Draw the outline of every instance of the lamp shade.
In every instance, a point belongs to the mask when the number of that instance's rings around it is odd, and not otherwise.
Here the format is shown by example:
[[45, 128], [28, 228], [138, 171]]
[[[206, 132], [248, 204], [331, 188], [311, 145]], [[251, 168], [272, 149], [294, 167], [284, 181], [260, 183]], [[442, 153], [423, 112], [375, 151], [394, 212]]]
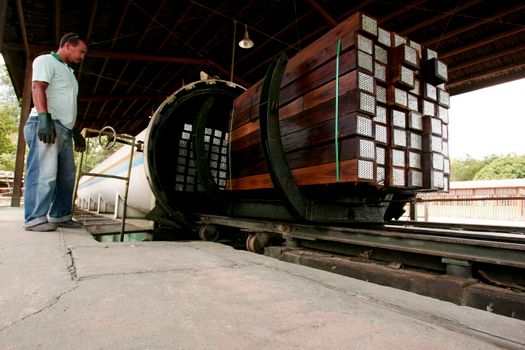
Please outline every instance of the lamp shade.
[[249, 35], [247, 30], [247, 26], [245, 24], [245, 31], [243, 39], [240, 42], [239, 40], [239, 45], [241, 48], [248, 49], [253, 47], [254, 46], [254, 42], [249, 38]]

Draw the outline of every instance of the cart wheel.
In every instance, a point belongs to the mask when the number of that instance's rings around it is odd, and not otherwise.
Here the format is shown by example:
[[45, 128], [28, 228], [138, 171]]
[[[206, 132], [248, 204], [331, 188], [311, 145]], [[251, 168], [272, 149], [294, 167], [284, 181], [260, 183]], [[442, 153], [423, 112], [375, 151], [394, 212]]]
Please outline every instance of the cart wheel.
[[263, 239], [257, 234], [253, 233], [248, 236], [246, 243], [246, 247], [248, 251], [253, 252], [259, 254], [263, 254], [265, 246], [267, 246], [268, 242], [269, 241]]
[[206, 241], [212, 241], [214, 242], [218, 240], [219, 236], [219, 232], [216, 226], [211, 224], [205, 224], [207, 225], [202, 225], [199, 230], [199, 236], [201, 240]]
[[246, 249], [251, 252], [255, 252], [255, 246], [256, 234], [251, 233], [253, 234], [249, 234], [246, 240]]

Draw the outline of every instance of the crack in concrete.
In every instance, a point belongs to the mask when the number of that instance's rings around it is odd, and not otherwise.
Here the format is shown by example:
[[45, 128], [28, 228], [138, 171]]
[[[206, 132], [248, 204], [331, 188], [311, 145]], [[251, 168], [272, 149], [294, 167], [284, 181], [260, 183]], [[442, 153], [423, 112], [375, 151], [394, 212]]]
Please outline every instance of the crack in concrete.
[[[185, 272], [190, 273], [201, 272], [205, 270], [194, 268], [179, 268], [177, 269], [165, 269], [145, 271], [120, 272], [108, 273], [104, 273], [88, 275], [80, 277], [76, 280], [81, 281], [90, 280], [104, 277], [121, 276], [145, 275], [152, 274], [170, 273]], [[219, 266], [222, 268], [233, 269], [238, 267], [238, 265], [227, 265], [223, 266]], [[212, 270], [208, 268], [207, 271]]]
[[[251, 264], [266, 267], [284, 274], [292, 276], [330, 290], [338, 292], [351, 297], [356, 297], [369, 304], [375, 304], [382, 305], [386, 308], [417, 320], [443, 328], [453, 332], [457, 332], [469, 336], [480, 339], [502, 348], [509, 349], [521, 349], [525, 348], [525, 344], [516, 340], [508, 339], [502, 337], [481, 329], [477, 329], [468, 325], [463, 324], [455, 320], [441, 316], [429, 314], [424, 311], [420, 312], [392, 303], [380, 300], [376, 298], [356, 291], [352, 291], [332, 285], [322, 281], [317, 280], [272, 266], [254, 262], [252, 260]], [[303, 265], [298, 266], [309, 267]]]
[[123, 272], [105, 273], [95, 274], [79, 277], [78, 280], [79, 281], [89, 280], [104, 277], [121, 276], [125, 276], [153, 274], [161, 273], [180, 272], [189, 272], [200, 271], [196, 269], [185, 268], [183, 269], [173, 269], [159, 270], [141, 271]]
[[[525, 344], [514, 340], [506, 339], [486, 331], [462, 324], [455, 320], [440, 316], [427, 314], [426, 311], [422, 314], [408, 308], [395, 304], [379, 300], [371, 296], [364, 295], [356, 291], [352, 291], [321, 281], [282, 269], [276, 266], [272, 266], [257, 262], [250, 261], [246, 264], [240, 264], [222, 255], [216, 254], [207, 249], [198, 247], [191, 247], [194, 249], [204, 251], [211, 255], [228, 261], [231, 265], [221, 266], [225, 268], [240, 268], [254, 266], [265, 267], [273, 270], [346, 295], [359, 298], [365, 302], [383, 305], [386, 308], [404, 315], [412, 317], [420, 321], [438, 326], [453, 332], [457, 332], [477, 338], [480, 338], [487, 342], [503, 348], [512, 349], [519, 349], [524, 348]], [[71, 248], [67, 248], [66, 241], [64, 234], [60, 231], [61, 248], [65, 250], [68, 263], [67, 267], [72, 279], [79, 282], [104, 277], [149, 274], [179, 272], [198, 272], [203, 270], [193, 268], [173, 269], [146, 271], [123, 272], [119, 273], [96, 274], [78, 278], [73, 253]], [[76, 289], [78, 285], [60, 295], [50, 304], [45, 307], [14, 322], [0, 329], [0, 332], [30, 317], [50, 308], [58, 302], [62, 296]]]
[[75, 262], [72, 251], [69, 247], [68, 249], [67, 247], [66, 258], [68, 261], [68, 263], [67, 268], [70, 274], [71, 279], [74, 281], [78, 280]]
[[9, 328], [14, 326], [20, 323], [29, 318], [37, 315], [51, 308], [57, 304], [65, 295], [73, 291], [80, 286], [77, 283], [75, 286], [61, 293], [57, 296], [49, 303], [47, 304], [43, 307], [36, 311], [26, 315], [19, 319], [1, 328], [0, 327], [0, 332], [2, 332]]
[[60, 247], [64, 252], [64, 257], [66, 261], [66, 267], [69, 273], [71, 280], [74, 281], [78, 280], [77, 275], [75, 261], [73, 256], [72, 249], [68, 247], [64, 233], [62, 230], [59, 230]]

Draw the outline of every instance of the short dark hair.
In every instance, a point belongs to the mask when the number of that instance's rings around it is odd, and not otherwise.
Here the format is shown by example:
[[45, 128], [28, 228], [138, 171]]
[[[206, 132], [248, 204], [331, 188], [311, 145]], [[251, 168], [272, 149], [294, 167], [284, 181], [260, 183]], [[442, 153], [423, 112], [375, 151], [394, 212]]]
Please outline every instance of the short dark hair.
[[83, 41], [77, 33], [75, 33], [71, 32], [71, 33], [64, 34], [60, 40], [60, 44], [59, 47], [61, 48], [67, 43], [69, 43], [73, 45], [73, 46], [77, 46], [80, 41]]

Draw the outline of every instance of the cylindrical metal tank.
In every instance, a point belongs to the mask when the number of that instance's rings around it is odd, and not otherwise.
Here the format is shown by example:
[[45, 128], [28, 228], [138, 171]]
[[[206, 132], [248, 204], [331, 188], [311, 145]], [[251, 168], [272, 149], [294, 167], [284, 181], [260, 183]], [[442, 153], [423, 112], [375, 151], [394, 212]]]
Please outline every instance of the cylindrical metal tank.
[[[253, 190], [231, 190], [231, 171], [243, 166], [243, 159], [231, 159], [229, 139], [232, 126], [234, 100], [246, 90], [242, 87], [231, 82], [215, 79], [206, 79], [186, 85], [167, 98], [153, 115], [148, 128], [137, 136], [137, 140], [144, 140], [144, 153], [135, 152], [128, 200], [130, 216], [145, 216], [148, 212], [153, 220], [167, 219], [187, 227], [194, 225], [200, 214], [215, 214], [236, 217], [249, 217], [282, 220], [316, 221], [321, 222], [383, 221], [388, 215], [387, 209], [394, 194], [359, 184], [346, 184], [297, 189], [289, 172], [282, 172], [284, 163], [271, 157], [267, 159], [268, 168], [277, 169], [275, 175], [279, 182], [272, 188]], [[115, 209], [117, 194], [124, 194], [124, 182], [119, 180], [87, 177], [80, 181], [78, 196], [81, 207]], [[91, 172], [122, 176], [126, 174], [129, 157], [129, 147], [125, 146]], [[266, 128], [266, 140], [279, 125], [275, 115], [272, 129]], [[397, 206], [399, 210], [412, 194], [408, 194]], [[268, 148], [269, 144], [261, 144], [261, 149]], [[400, 215], [396, 211], [392, 217]]]
[[[135, 217], [144, 217], [157, 205], [170, 216], [191, 215], [198, 209], [206, 211], [209, 201], [200, 184], [193, 158], [192, 143], [192, 130], [197, 114], [206, 100], [211, 97], [215, 101], [212, 113], [205, 130], [207, 143], [207, 148], [216, 182], [224, 188], [226, 179], [227, 161], [228, 122], [234, 99], [246, 89], [234, 83], [217, 79], [206, 79], [191, 83], [182, 87], [165, 100], [153, 115], [148, 128], [137, 135], [136, 140], [144, 142], [144, 152], [134, 152], [128, 199], [128, 215]], [[80, 180], [77, 196], [80, 208], [112, 213], [115, 208], [118, 195], [123, 196], [125, 188], [124, 180], [85, 176]], [[130, 146], [124, 146], [90, 172], [121, 176], [126, 175], [130, 154]]]
[[[122, 199], [125, 193], [125, 181], [113, 178], [109, 178], [84, 176], [80, 179], [77, 193], [78, 205], [81, 209], [87, 209], [103, 213], [115, 213], [117, 206], [121, 216], [122, 208]], [[142, 218], [154, 208], [155, 204], [155, 198], [149, 187], [144, 171], [144, 157], [142, 152], [138, 152], [135, 148], [133, 156], [133, 160], [128, 195], [128, 204], [127, 217], [133, 217]], [[104, 161], [93, 169], [90, 173], [98, 173], [122, 177], [127, 176], [127, 172], [131, 153], [131, 146], [125, 145]], [[147, 130], [143, 130], [140, 134], [136, 136], [136, 141], [143, 141]]]

